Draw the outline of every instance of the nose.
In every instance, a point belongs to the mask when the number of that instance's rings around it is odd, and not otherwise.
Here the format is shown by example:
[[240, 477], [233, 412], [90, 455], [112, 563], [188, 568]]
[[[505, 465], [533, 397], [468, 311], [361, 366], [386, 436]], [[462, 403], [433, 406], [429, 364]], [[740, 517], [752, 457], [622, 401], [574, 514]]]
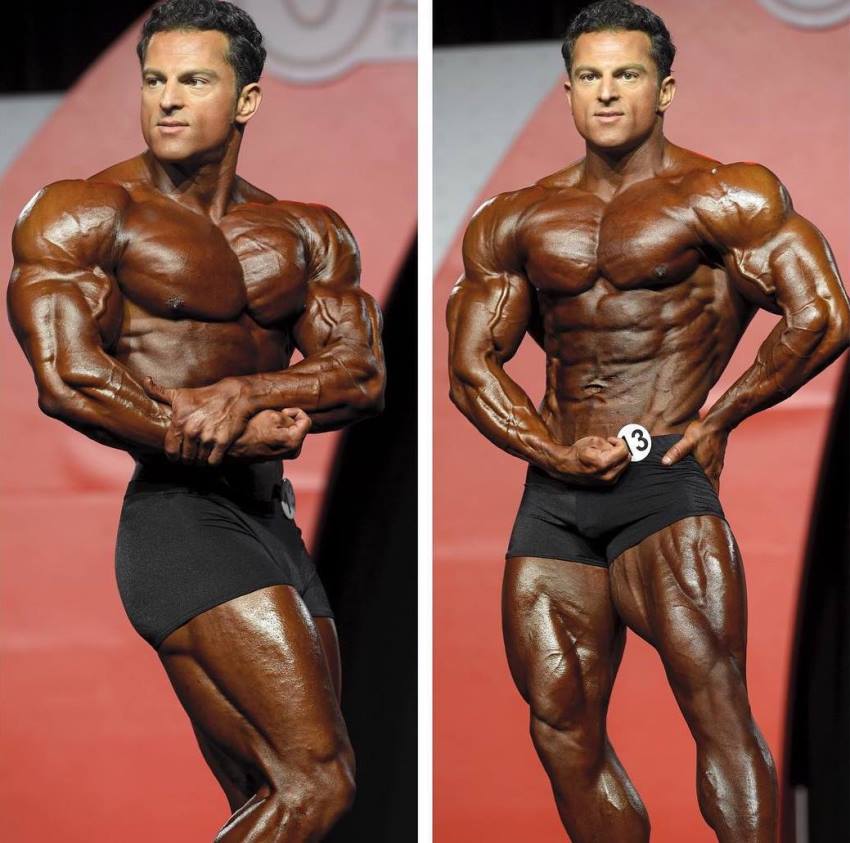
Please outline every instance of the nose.
[[181, 88], [176, 79], [169, 79], [161, 86], [160, 107], [163, 112], [169, 113], [182, 107]]
[[616, 82], [613, 76], [603, 75], [597, 89], [597, 97], [603, 104], [607, 105], [619, 98]]

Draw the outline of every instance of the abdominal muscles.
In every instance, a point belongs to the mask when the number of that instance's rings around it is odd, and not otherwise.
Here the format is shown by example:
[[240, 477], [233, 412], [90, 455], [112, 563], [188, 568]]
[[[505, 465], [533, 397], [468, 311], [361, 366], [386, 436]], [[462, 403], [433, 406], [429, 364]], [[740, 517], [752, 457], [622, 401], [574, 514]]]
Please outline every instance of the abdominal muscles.
[[284, 369], [288, 364], [291, 353], [290, 339], [285, 331], [264, 329], [245, 314], [233, 322], [206, 322], [187, 319], [173, 320], [137, 313], [126, 319], [114, 355], [139, 381], [148, 375], [165, 387], [196, 387], [208, 385], [226, 377]]
[[603, 279], [580, 296], [541, 296], [547, 360], [547, 388], [542, 413], [552, 433], [567, 444], [587, 435], [614, 436], [625, 423], [638, 422], [657, 435], [680, 431], [697, 416], [709, 392], [728, 361], [743, 328], [733, 306], [725, 283], [715, 283], [709, 272], [701, 277], [702, 283], [687, 282], [659, 290], [643, 289], [619, 290]]

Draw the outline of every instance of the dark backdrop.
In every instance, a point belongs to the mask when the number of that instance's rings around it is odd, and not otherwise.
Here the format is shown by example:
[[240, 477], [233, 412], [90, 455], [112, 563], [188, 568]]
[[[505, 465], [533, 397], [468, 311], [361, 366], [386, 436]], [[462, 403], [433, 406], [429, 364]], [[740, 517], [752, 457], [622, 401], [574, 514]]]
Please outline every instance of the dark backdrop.
[[821, 473], [814, 505], [808, 548], [798, 606], [797, 637], [791, 683], [783, 783], [783, 842], [795, 843], [795, 820], [794, 789], [801, 788], [808, 793], [808, 831], [810, 843], [828, 843], [850, 840], [850, 656], [850, 365], [846, 361], [822, 461]]
[[353, 810], [326, 839], [335, 843], [415, 841], [416, 837], [417, 761], [416, 725], [417, 721], [417, 544], [416, 479], [417, 393], [416, 366], [417, 330], [416, 297], [417, 249], [413, 244], [385, 309], [384, 343], [387, 362], [386, 411], [374, 420], [353, 426], [344, 433], [324, 512], [316, 562], [336, 615], [343, 666], [342, 708], [356, 756], [358, 793]]
[[11, 5], [4, 10], [3, 27], [3, 48], [0, 52], [0, 93], [59, 91], [68, 89], [93, 61], [123, 32], [153, 4], [147, 0], [123, 0], [116, 2], [101, 0], [75, 0], [75, 2], [21, 2]]
[[572, 17], [583, 7], [589, 4], [590, 0], [508, 0], [464, 0], [460, 2], [445, 0], [433, 0], [433, 34], [435, 46], [443, 46], [478, 43], [493, 43], [558, 39], [562, 37]]

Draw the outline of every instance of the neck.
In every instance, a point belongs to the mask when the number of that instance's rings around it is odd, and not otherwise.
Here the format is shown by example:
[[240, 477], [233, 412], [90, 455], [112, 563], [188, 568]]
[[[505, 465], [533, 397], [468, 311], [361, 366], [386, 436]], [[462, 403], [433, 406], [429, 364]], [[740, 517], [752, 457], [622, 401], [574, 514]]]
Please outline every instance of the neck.
[[663, 122], [657, 119], [650, 135], [635, 146], [627, 149], [607, 149], [587, 143], [584, 164], [584, 179], [587, 189], [597, 192], [610, 194], [632, 183], [653, 177], [663, 169], [665, 164], [665, 155], [668, 145], [663, 133]]
[[226, 214], [228, 207], [234, 196], [237, 160], [242, 136], [241, 132], [234, 130], [222, 147], [190, 159], [176, 162], [158, 160], [149, 150], [144, 154], [151, 176], [151, 180], [156, 189], [183, 205], [210, 218], [213, 222], [217, 222]]

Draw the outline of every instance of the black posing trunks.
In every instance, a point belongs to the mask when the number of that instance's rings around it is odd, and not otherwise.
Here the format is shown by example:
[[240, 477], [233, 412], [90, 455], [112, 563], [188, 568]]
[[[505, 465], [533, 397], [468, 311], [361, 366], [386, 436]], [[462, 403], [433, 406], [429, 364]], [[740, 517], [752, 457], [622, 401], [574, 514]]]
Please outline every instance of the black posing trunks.
[[115, 558], [118, 589], [127, 614], [138, 633], [156, 650], [171, 632], [203, 611], [234, 598], [271, 585], [282, 584], [294, 587], [313, 616], [333, 617], [327, 598], [296, 524], [284, 515], [280, 502], [282, 471], [278, 460], [217, 469], [189, 467], [173, 463], [138, 464], [125, 494], [119, 525]]
[[682, 438], [681, 434], [653, 436], [651, 451], [643, 461], [630, 463], [612, 487], [592, 489], [567, 485], [533, 466], [529, 467], [524, 492], [506, 554], [507, 558], [523, 556], [575, 561], [606, 567], [620, 554], [653, 533], [683, 518], [699, 515], [714, 515], [726, 520], [718, 496], [692, 453], [672, 466], [661, 465], [661, 458], [674, 443]]

